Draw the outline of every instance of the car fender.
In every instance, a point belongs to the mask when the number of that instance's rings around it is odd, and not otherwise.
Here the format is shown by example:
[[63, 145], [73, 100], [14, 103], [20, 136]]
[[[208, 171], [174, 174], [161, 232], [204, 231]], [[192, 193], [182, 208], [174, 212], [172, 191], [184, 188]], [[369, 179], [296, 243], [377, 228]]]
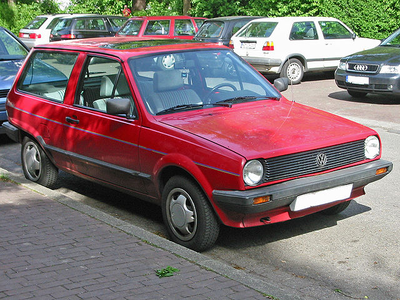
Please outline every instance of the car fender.
[[279, 70], [278, 72], [280, 73], [283, 67], [283, 66], [288, 60], [293, 59], [297, 59], [301, 61], [304, 67], [304, 69], [305, 73], [308, 69], [307, 65], [307, 61], [303, 54], [297, 53], [293, 53], [291, 54], [290, 54], [283, 59], [281, 65], [279, 66]]

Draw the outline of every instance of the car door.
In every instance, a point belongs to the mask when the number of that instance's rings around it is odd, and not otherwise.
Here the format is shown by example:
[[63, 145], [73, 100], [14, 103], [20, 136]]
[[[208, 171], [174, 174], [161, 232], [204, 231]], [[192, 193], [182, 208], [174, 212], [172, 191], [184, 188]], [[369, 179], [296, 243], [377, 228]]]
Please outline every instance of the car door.
[[[139, 172], [138, 149], [138, 142], [140, 130], [139, 119], [137, 115], [133, 98], [122, 64], [118, 60], [100, 56], [88, 56], [82, 70], [74, 102], [65, 115], [66, 124], [63, 137], [66, 141], [66, 150], [70, 155], [74, 165], [75, 172], [130, 190], [138, 191], [142, 189], [142, 180], [145, 176]], [[114, 115], [107, 112], [107, 103], [111, 98], [117, 101], [130, 100], [130, 109], [128, 113], [123, 115]]]
[[354, 48], [355, 40], [355, 34], [351, 31], [343, 24], [336, 20], [327, 20], [325, 21], [319, 21], [318, 23], [322, 33], [324, 42], [323, 48], [320, 50], [325, 54], [324, 63], [324, 68], [336, 68], [338, 65], [341, 58], [347, 55], [359, 51]]

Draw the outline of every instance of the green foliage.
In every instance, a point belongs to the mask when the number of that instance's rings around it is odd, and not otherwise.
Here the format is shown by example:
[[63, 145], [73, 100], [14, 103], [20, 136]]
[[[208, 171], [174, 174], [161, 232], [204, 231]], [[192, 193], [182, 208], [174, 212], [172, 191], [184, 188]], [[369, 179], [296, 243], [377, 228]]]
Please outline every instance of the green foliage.
[[4, 3], [0, 3], [0, 25], [11, 30], [14, 34], [18, 34], [20, 29], [26, 25], [38, 15], [43, 14], [48, 14], [61, 12], [57, 4], [52, 0], [44, 0], [39, 3], [35, 2], [31, 2], [30, 4], [22, 3], [12, 4]]
[[179, 272], [181, 270], [172, 267], [170, 266], [165, 267], [167, 268], [157, 270], [155, 271], [157, 276], [161, 278], [164, 277], [169, 277], [173, 276], [175, 272]]
[[90, 13], [108, 15], [122, 15], [122, 10], [126, 2], [119, 0], [71, 0], [72, 4], [66, 10], [67, 13]]

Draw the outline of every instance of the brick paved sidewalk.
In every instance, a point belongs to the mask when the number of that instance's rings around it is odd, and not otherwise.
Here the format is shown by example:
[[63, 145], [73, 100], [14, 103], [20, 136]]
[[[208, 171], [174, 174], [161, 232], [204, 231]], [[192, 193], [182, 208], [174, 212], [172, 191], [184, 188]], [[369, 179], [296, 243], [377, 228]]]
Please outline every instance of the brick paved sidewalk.
[[[195, 264], [170, 252], [144, 242], [140, 239], [104, 222], [15, 183], [0, 180], [0, 298], [17, 299], [155, 299], [262, 299], [268, 298], [259, 292], [240, 283]], [[168, 265], [181, 270], [170, 277], [159, 278], [154, 270], [166, 268]]]

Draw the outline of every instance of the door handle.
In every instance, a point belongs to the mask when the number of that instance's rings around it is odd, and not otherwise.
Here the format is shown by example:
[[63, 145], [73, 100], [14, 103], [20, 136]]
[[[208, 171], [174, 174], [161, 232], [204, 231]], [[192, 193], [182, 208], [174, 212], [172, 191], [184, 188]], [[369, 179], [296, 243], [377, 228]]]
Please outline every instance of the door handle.
[[66, 122], [74, 124], [79, 124], [79, 120], [69, 117], [66, 117]]

